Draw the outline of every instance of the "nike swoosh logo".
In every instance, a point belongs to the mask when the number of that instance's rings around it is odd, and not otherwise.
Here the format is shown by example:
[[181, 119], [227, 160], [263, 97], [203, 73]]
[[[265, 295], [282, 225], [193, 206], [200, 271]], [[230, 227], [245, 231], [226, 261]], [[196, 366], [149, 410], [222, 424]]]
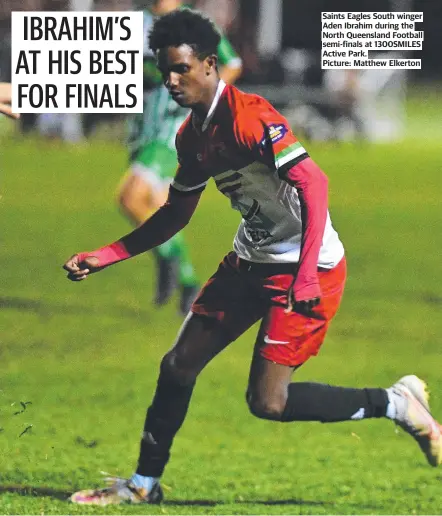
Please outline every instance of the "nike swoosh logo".
[[265, 335], [264, 338], [264, 342], [267, 344], [273, 344], [286, 345], [290, 343], [289, 341], [281, 341], [273, 340], [268, 337], [268, 335]]

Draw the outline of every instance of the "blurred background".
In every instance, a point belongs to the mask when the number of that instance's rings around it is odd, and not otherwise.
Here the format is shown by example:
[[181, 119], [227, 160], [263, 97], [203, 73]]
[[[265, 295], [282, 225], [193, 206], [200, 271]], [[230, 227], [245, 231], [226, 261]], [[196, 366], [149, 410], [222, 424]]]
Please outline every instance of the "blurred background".
[[[422, 59], [422, 69], [413, 71], [395, 70], [322, 71], [320, 65], [321, 33], [321, 11], [349, 11], [355, 8], [353, 0], [196, 0], [187, 3], [204, 11], [214, 18], [220, 28], [227, 36], [243, 60], [243, 72], [238, 84], [243, 88], [263, 95], [283, 111], [298, 133], [310, 139], [323, 140], [349, 140], [359, 138], [371, 140], [395, 140], [406, 135], [407, 93], [413, 97], [417, 89], [439, 91], [442, 83], [442, 60], [439, 55], [442, 44], [442, 3], [434, 0], [359, 0], [358, 11], [424, 11], [424, 22], [416, 25], [416, 30], [424, 30], [425, 37], [422, 52], [377, 52], [382, 57], [418, 57]], [[10, 10], [111, 10], [142, 9], [149, 6], [149, 0], [2, 0], [0, 7], [0, 81], [8, 81], [11, 75], [10, 64]], [[116, 137], [122, 136], [118, 128], [122, 117], [89, 115], [40, 115], [24, 115], [20, 123], [20, 129], [25, 132], [34, 130], [74, 142], [90, 138], [104, 121], [107, 127], [104, 133]]]
[[[349, 274], [344, 300], [320, 353], [296, 373], [296, 381], [313, 381], [349, 386], [388, 386], [405, 374], [418, 374], [429, 383], [433, 413], [442, 420], [441, 350], [442, 346], [442, 269], [439, 258], [442, 247], [442, 0], [201, 0], [194, 3], [214, 17], [243, 60], [243, 73], [237, 83], [242, 89], [263, 94], [288, 117], [297, 136], [329, 178], [331, 218], [347, 250]], [[127, 122], [123, 116], [23, 115], [18, 123], [0, 116], [0, 464], [0, 514], [75, 514], [66, 499], [75, 490], [102, 485], [99, 470], [126, 477], [133, 472], [146, 407], [154, 390], [160, 359], [175, 339], [181, 322], [178, 293], [161, 310], [152, 305], [155, 263], [151, 252], [132, 259], [76, 285], [66, 280], [62, 265], [74, 252], [95, 249], [129, 232], [131, 225], [119, 213], [116, 191], [128, 164]], [[254, 418], [247, 411], [244, 394], [256, 332], [256, 326], [221, 354], [201, 375], [187, 421], [174, 444], [173, 458], [164, 478], [168, 499], [161, 512], [175, 514], [440, 514], [441, 471], [427, 467], [414, 441], [382, 420], [326, 425], [279, 425]], [[413, 55], [422, 59], [421, 71], [374, 70], [324, 73], [320, 68], [321, 11], [355, 10], [365, 11], [423, 11], [424, 50]], [[240, 217], [210, 183], [185, 234], [198, 276], [204, 282], [230, 248]], [[10, 79], [10, 10], [122, 9], [143, 8], [128, 1], [0, 0], [0, 82]], [[134, 514], [134, 507], [121, 507], [117, 514]], [[143, 506], [137, 513], [149, 514], [158, 509]], [[87, 514], [108, 512], [100, 508]]]

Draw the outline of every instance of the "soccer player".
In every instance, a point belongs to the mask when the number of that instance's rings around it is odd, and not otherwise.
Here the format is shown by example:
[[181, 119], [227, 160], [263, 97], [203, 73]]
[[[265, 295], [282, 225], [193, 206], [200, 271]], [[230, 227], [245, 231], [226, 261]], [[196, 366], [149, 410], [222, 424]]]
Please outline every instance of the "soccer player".
[[12, 112], [11, 104], [12, 100], [11, 95], [11, 83], [0, 83], [0, 113], [4, 114], [11, 118], [18, 119], [20, 115]]
[[228, 254], [198, 295], [172, 349], [164, 356], [153, 401], [147, 412], [136, 471], [129, 480], [115, 479], [108, 488], [76, 492], [70, 499], [79, 504], [154, 503], [162, 500], [160, 478], [168, 461], [173, 440], [184, 420], [198, 375], [211, 360], [257, 321], [261, 321], [251, 364], [247, 400], [251, 413], [257, 417], [281, 422], [304, 421], [331, 422], [383, 418], [393, 420], [416, 440], [430, 464], [435, 467], [442, 462], [441, 426], [430, 414], [425, 383], [414, 375], [405, 376], [389, 388], [348, 388], [308, 382], [291, 382], [292, 373], [318, 352], [331, 320], [339, 307], [346, 276], [346, 264], [343, 246], [331, 223], [327, 206], [327, 179], [291, 131], [285, 118], [261, 97], [244, 93], [219, 79], [216, 52], [219, 36], [210, 19], [188, 10], [170, 13], [157, 21], [150, 35], [150, 46], [155, 55], [165, 84], [178, 105], [192, 108], [191, 112], [178, 133], [176, 142], [179, 164], [167, 201], [152, 217], [130, 234], [98, 250], [74, 255], [64, 265], [70, 280], [82, 281], [93, 273], [159, 245], [181, 230], [190, 219], [209, 179], [213, 178], [219, 191], [225, 195], [242, 217], [234, 242], [234, 250]]
[[[155, 57], [147, 45], [147, 35], [156, 17], [183, 7], [182, 0], [155, 0], [152, 4], [151, 11], [144, 11], [144, 27], [146, 46], [144, 52], [144, 103], [143, 114], [137, 115], [132, 119], [129, 139], [130, 161], [129, 170], [126, 174], [119, 189], [118, 200], [123, 212], [134, 225], [138, 226], [156, 211], [166, 200], [169, 186], [176, 169], [175, 135], [188, 113], [188, 109], [174, 102], [162, 82], [161, 75], [156, 67]], [[154, 251], [158, 272], [155, 300], [156, 305], [164, 305], [170, 297], [178, 281], [180, 289], [180, 312], [186, 316], [198, 290], [198, 280], [182, 233], [178, 233]], [[242, 65], [241, 60], [224, 36], [218, 46], [218, 53], [221, 77], [228, 83], [234, 82], [241, 73]]]

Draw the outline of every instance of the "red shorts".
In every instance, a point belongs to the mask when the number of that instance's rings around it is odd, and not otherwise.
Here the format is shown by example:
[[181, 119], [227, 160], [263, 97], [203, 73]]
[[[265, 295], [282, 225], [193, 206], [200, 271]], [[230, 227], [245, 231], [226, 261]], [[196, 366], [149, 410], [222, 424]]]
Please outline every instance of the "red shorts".
[[320, 302], [308, 316], [295, 312], [286, 313], [287, 299], [287, 291], [293, 279], [294, 264], [256, 264], [239, 259], [236, 253], [231, 252], [224, 258], [215, 274], [207, 281], [192, 306], [192, 312], [218, 319], [231, 341], [235, 340], [255, 323], [262, 319], [260, 331], [260, 352], [263, 357], [276, 363], [291, 366], [300, 365], [313, 355], [317, 355], [322, 344], [329, 324], [339, 307], [343, 292], [346, 278], [346, 262], [345, 257], [332, 269], [318, 268], [318, 276], [322, 294]]

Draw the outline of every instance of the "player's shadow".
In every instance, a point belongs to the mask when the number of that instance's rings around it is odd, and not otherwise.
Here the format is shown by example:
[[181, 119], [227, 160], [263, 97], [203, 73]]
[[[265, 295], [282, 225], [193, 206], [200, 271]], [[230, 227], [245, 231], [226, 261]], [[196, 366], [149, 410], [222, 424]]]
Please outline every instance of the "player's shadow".
[[[220, 500], [205, 500], [201, 499], [191, 500], [174, 500], [169, 498], [161, 503], [162, 505], [171, 506], [217, 506], [238, 504], [245, 505], [281, 506], [302, 506], [325, 507], [329, 508], [330, 513], [333, 507], [337, 507], [335, 502], [331, 501], [309, 500], [293, 498], [276, 500], [268, 500], [242, 499], [230, 501]], [[373, 504], [346, 503], [346, 505], [354, 508], [354, 513], [357, 514], [361, 510], [366, 510], [376, 512], [381, 508]]]
[[[299, 506], [336, 507], [334, 502], [314, 500], [307, 500], [292, 498], [294, 499], [270, 500], [235, 500], [231, 501], [203, 499], [178, 500], [168, 499], [162, 502], [162, 505], [169, 506], [190, 506], [209, 507], [238, 504], [249, 505], [280, 506], [289, 506], [287, 505]], [[73, 491], [58, 489], [43, 486], [39, 487], [26, 485], [0, 485], [0, 493], [14, 493], [25, 496], [43, 497], [44, 496], [67, 502]], [[375, 511], [380, 509], [374, 505], [351, 503], [349, 505], [355, 508], [356, 512], [361, 509]]]
[[50, 317], [54, 315], [73, 315], [77, 314], [84, 315], [86, 314], [93, 315], [100, 313], [106, 315], [130, 318], [140, 318], [141, 315], [145, 321], [148, 313], [145, 309], [139, 309], [135, 307], [130, 307], [126, 305], [111, 306], [107, 307], [100, 305], [95, 308], [89, 305], [86, 312], [84, 306], [68, 304], [64, 305], [59, 303], [44, 302], [40, 300], [18, 297], [0, 296], [0, 310], [4, 310], [8, 309], [34, 313], [43, 318]]
[[0, 485], [0, 493], [14, 493], [25, 496], [44, 497], [44, 496], [53, 498], [64, 501], [67, 501], [72, 492], [67, 490], [57, 489], [52, 488], [43, 486], [39, 487], [23, 485]]
[[178, 500], [168, 499], [162, 502], [162, 505], [177, 506], [209, 506], [226, 505], [237, 504], [254, 505], [252, 504], [273, 506], [282, 505], [303, 505], [326, 506], [334, 506], [333, 502], [312, 501], [296, 499], [278, 500], [235, 500], [231, 501], [215, 500]]
[[[173, 506], [206, 506], [229, 505], [237, 504], [246, 505], [280, 506], [301, 506], [332, 507], [336, 507], [336, 503], [331, 501], [309, 500], [290, 498], [291, 499], [271, 500], [266, 500], [244, 499], [230, 501], [218, 500], [204, 500], [200, 499], [194, 500], [178, 500], [168, 499], [162, 502], [162, 505]], [[346, 505], [354, 508], [355, 514], [357, 514], [360, 510], [379, 511], [380, 508], [372, 504], [346, 503]]]
[[[169, 499], [161, 503], [162, 505], [173, 506], [214, 506], [238, 503], [243, 504], [256, 504], [273, 506], [274, 505], [303, 505], [326, 506], [334, 506], [332, 502], [311, 501], [295, 499], [281, 500], [238, 500], [230, 501], [201, 499], [179, 500]], [[26, 485], [0, 485], [0, 494], [5, 492], [28, 496], [41, 497], [45, 496], [64, 501], [68, 501], [72, 491], [57, 489], [41, 486], [38, 487]]]

